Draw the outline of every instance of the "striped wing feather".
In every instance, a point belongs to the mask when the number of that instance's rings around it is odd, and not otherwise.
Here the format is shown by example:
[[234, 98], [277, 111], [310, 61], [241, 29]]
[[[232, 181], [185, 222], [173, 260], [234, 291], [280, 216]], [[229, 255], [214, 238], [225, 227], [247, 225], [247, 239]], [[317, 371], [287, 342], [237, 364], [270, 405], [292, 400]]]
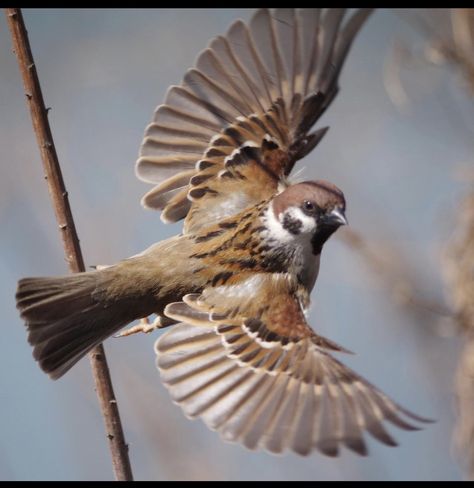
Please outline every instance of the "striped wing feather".
[[362, 455], [368, 454], [362, 432], [367, 431], [384, 444], [395, 446], [395, 442], [383, 425], [384, 419], [405, 430], [418, 429], [408, 420], [427, 421], [398, 405], [371, 384], [330, 355], [330, 351], [345, 351], [340, 346], [314, 333], [305, 321], [299, 302], [288, 287], [284, 297], [283, 286], [274, 287], [263, 283], [264, 295], [271, 294], [275, 297], [269, 308], [260, 309], [239, 291], [232, 296], [232, 289], [228, 290], [229, 300], [219, 300], [223, 286], [207, 290], [201, 295], [188, 295], [180, 302], [168, 305], [164, 314], [180, 323], [164, 334], [156, 343], [157, 363], [164, 383], [174, 399], [189, 417], [201, 417], [210, 428], [218, 431], [225, 440], [240, 443], [251, 449], [261, 448], [276, 453], [289, 449], [305, 456], [315, 449], [329, 456], [338, 456], [340, 444]]
[[144, 206], [161, 210], [164, 222], [174, 222], [186, 217], [185, 232], [195, 230], [213, 219], [227, 217], [275, 193], [297, 161], [314, 148], [325, 133], [325, 129], [309, 134], [310, 130], [338, 92], [337, 79], [352, 41], [370, 13], [370, 9], [360, 9], [347, 18], [345, 9], [276, 9], [273, 13], [266, 9], [256, 11], [248, 26], [240, 20], [232, 24], [225, 36], [216, 37], [198, 57], [194, 68], [187, 72], [181, 85], [170, 87], [163, 104], [157, 108], [152, 123], [147, 127], [136, 166], [136, 174], [142, 180], [156, 185], [141, 199]]

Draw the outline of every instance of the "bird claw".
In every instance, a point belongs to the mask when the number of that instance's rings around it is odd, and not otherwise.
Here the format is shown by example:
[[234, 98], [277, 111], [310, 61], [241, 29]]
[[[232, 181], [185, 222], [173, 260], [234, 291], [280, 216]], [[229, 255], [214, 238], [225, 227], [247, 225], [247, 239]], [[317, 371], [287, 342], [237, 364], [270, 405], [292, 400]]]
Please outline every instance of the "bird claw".
[[138, 333], [144, 333], [148, 334], [154, 330], [159, 328], [162, 326], [161, 321], [159, 316], [151, 323], [147, 316], [139, 320], [141, 321], [137, 324], [128, 328], [113, 337], [124, 337]]

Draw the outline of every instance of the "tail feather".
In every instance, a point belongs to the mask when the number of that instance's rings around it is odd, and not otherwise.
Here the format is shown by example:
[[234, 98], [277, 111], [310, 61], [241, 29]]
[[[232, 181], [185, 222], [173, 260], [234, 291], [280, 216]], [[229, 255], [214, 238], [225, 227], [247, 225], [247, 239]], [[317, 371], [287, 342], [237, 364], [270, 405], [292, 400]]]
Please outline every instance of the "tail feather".
[[33, 356], [39, 363], [42, 369], [54, 379], [61, 377], [67, 371], [89, 351], [135, 318], [125, 300], [125, 308], [118, 303], [111, 303], [106, 297], [104, 275], [100, 270], [61, 277], [43, 278], [26, 278], [19, 281], [16, 297], [17, 305], [29, 331], [28, 339], [33, 348]]
[[63, 375], [86, 354], [94, 347], [102, 342], [107, 338], [106, 336], [100, 337], [93, 331], [86, 333], [82, 331], [78, 333], [78, 329], [67, 334], [63, 334], [61, 337], [57, 336], [52, 339], [48, 339], [35, 344], [33, 354], [34, 358], [39, 362], [42, 369], [49, 374], [51, 378], [57, 379]]

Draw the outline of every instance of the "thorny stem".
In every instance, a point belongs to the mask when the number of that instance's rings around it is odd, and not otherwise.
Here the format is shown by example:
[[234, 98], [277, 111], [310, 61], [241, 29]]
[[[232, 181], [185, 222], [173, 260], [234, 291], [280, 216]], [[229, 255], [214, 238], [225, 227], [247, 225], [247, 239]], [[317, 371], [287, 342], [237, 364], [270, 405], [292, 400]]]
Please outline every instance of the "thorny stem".
[[[5, 12], [24, 85], [27, 102], [30, 109], [32, 121], [42, 159], [45, 176], [62, 238], [67, 261], [71, 272], [80, 272], [85, 271], [84, 263], [68, 199], [47, 116], [48, 110], [45, 106], [22, 14], [20, 8], [6, 8]], [[120, 481], [126, 481], [133, 480], [131, 467], [122, 427], [117, 403], [115, 397], [103, 346], [99, 345], [93, 349], [89, 355], [98, 398], [104, 421], [116, 479]]]

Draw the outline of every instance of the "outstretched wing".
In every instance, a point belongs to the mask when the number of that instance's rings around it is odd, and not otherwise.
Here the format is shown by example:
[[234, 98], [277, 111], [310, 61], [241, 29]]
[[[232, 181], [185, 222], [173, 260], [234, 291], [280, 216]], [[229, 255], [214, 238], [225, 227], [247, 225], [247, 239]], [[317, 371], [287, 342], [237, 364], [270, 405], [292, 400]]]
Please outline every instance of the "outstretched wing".
[[225, 440], [241, 443], [251, 449], [262, 448], [275, 453], [290, 449], [304, 456], [316, 448], [328, 456], [337, 456], [340, 443], [363, 456], [368, 453], [362, 434], [365, 429], [383, 443], [393, 446], [397, 444], [384, 428], [382, 421], [387, 420], [403, 429], [416, 430], [404, 417], [420, 421], [426, 421], [398, 405], [372, 385], [331, 356], [330, 351], [345, 351], [340, 346], [314, 333], [305, 320], [298, 293], [287, 279], [256, 275], [236, 284], [206, 289], [201, 295], [186, 295], [182, 301], [168, 305], [164, 314], [180, 322], [158, 340], [155, 348], [158, 355], [157, 364], [164, 382], [174, 399], [189, 417], [201, 417], [210, 428], [219, 432]]
[[326, 132], [325, 128], [309, 134], [311, 128], [332, 101], [338, 90], [338, 77], [353, 39], [370, 13], [370, 9], [359, 9], [345, 21], [345, 9], [277, 9], [272, 13], [266, 8], [255, 13], [248, 26], [240, 20], [233, 23], [225, 36], [216, 37], [198, 57], [195, 68], [188, 71], [181, 85], [169, 88], [164, 104], [157, 108], [153, 121], [147, 128], [136, 166], [136, 175], [142, 180], [157, 185], [142, 198], [143, 206], [163, 210], [161, 217], [165, 222], [174, 222], [186, 217], [185, 232], [199, 228], [210, 221], [228, 216], [273, 195], [285, 180], [295, 163], [314, 148]]

